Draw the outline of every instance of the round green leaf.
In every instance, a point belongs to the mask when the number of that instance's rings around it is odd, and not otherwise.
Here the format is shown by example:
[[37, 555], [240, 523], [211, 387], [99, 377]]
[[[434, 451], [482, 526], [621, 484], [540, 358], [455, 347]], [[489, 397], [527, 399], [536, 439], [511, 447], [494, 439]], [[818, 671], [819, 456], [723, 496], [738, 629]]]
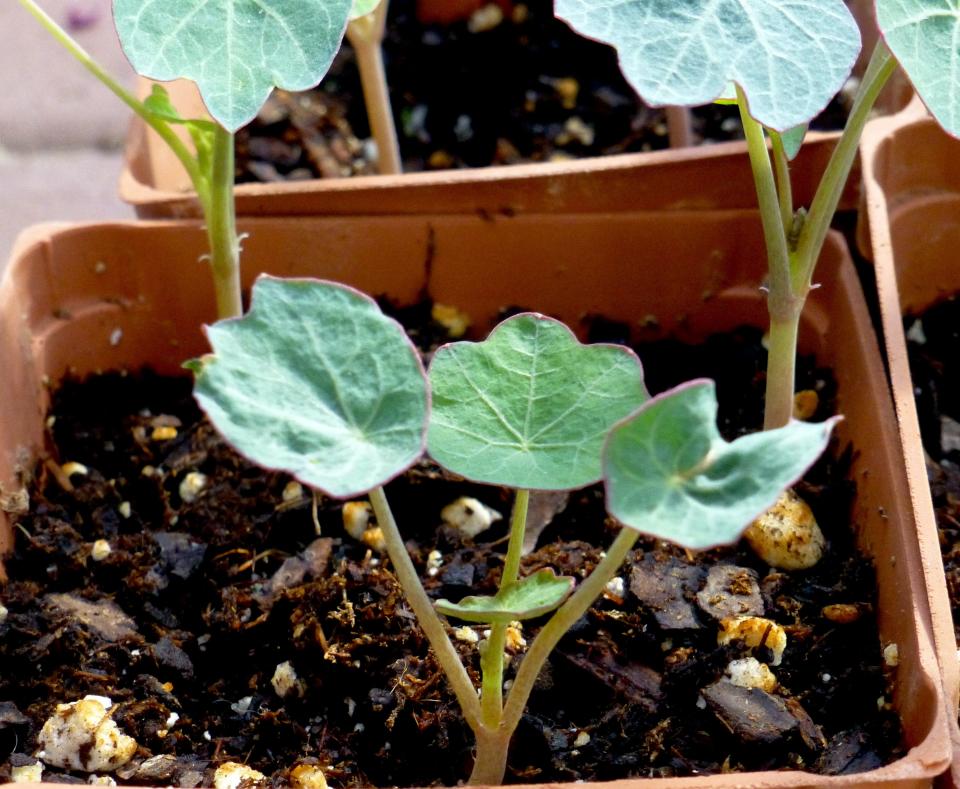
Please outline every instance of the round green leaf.
[[434, 605], [440, 613], [467, 621], [488, 624], [507, 624], [512, 621], [534, 618], [545, 614], [559, 607], [572, 592], [575, 582], [573, 578], [565, 576], [557, 576], [551, 568], [545, 568], [500, 590], [496, 596], [467, 596], [458, 603], [452, 603], [446, 600], [438, 600]]
[[876, 7], [878, 25], [889, 48], [907, 74], [924, 103], [946, 131], [955, 136], [960, 136], [960, 6], [953, 0], [877, 0]]
[[647, 399], [640, 362], [629, 349], [612, 345], [582, 345], [564, 324], [541, 315], [526, 312], [500, 323], [483, 343], [461, 342], [443, 346], [436, 352], [429, 372], [434, 404], [428, 435], [429, 453], [445, 468], [475, 481], [527, 489], [558, 490], [578, 488], [601, 479], [600, 455], [604, 438], [612, 425]]
[[196, 81], [209, 113], [229, 131], [234, 131], [253, 119], [274, 86], [299, 91], [317, 84], [326, 73], [340, 45], [352, 6], [351, 0], [164, 0], [114, 0], [114, 14], [117, 31], [126, 56], [141, 75], [161, 81], [184, 77]]
[[284, 280], [263, 276], [254, 285], [251, 310], [245, 317], [220, 322], [206, 329], [214, 352], [191, 365], [197, 374], [194, 396], [215, 426], [238, 451], [263, 467], [289, 472], [305, 483], [335, 497], [344, 498], [364, 493], [403, 472], [422, 455], [429, 406], [425, 375], [419, 358], [399, 324], [384, 315], [373, 300], [346, 286], [315, 280]]
[[730, 443], [723, 440], [715, 425], [717, 405], [713, 381], [688, 382], [653, 399], [612, 431], [604, 451], [604, 468], [608, 511], [625, 525], [642, 532], [695, 550], [735, 542], [753, 519], [773, 505], [781, 492], [804, 473], [826, 446], [836, 418], [817, 424], [794, 421], [782, 428], [744, 436]]
[[747, 95], [752, 116], [764, 125], [782, 131], [806, 122], [820, 112], [840, 89], [849, 74], [860, 49], [859, 29], [842, 0], [601, 0], [555, 0], [556, 13], [583, 34], [616, 47], [624, 75], [646, 102], [655, 105], [705, 105], [723, 94], [728, 81], [738, 83]]

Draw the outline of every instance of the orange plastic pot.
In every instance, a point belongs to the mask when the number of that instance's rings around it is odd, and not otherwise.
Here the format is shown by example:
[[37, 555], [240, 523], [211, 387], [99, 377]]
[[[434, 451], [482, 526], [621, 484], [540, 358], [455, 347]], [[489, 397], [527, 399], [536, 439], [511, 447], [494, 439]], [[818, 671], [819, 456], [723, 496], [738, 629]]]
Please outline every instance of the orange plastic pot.
[[957, 724], [960, 672], [950, 604], [944, 580], [941, 551], [929, 486], [903, 326], [903, 315], [919, 313], [949, 295], [960, 292], [960, 267], [957, 262], [957, 251], [960, 247], [960, 141], [948, 136], [927, 113], [918, 99], [904, 111], [890, 118], [871, 122], [865, 132], [862, 149], [865, 190], [865, 219], [859, 229], [859, 239], [874, 262], [892, 386], [918, 534], [930, 600], [934, 637], [943, 676], [954, 745], [954, 757], [950, 776], [952, 785], [960, 787], [960, 728]]
[[[646, 210], [755, 209], [755, 188], [744, 142], [729, 143], [568, 161], [390, 175], [377, 175], [263, 184], [241, 184], [236, 189], [237, 213], [243, 216], [453, 214], [510, 215], [547, 212], [599, 213]], [[127, 138], [125, 167], [120, 177], [119, 194], [143, 218], [195, 218], [200, 214], [189, 180], [180, 163], [162, 140], [138, 118], [134, 118]], [[838, 137], [837, 132], [811, 132], [791, 168], [795, 203], [809, 206]], [[203, 104], [193, 83], [182, 81], [166, 84], [172, 99], [184, 117], [206, 116]], [[908, 101], [913, 89], [898, 81], [886, 91], [883, 105], [898, 109]], [[841, 209], [854, 209], [859, 203], [859, 172], [852, 173], [841, 201]], [[147, 96], [153, 83], [141, 81], [138, 92]]]
[[[480, 331], [492, 324], [502, 306], [519, 304], [554, 315], [580, 329], [586, 316], [598, 314], [627, 322], [638, 331], [693, 340], [745, 324], [765, 325], [767, 311], [758, 287], [764, 275], [764, 247], [758, 216], [751, 212], [537, 216], [489, 219], [472, 216], [424, 216], [245, 220], [244, 280], [248, 286], [258, 271], [280, 275], [315, 275], [344, 281], [373, 294], [387, 294], [400, 302], [413, 302], [424, 294], [467, 311]], [[163, 373], [178, 373], [181, 360], [206, 351], [199, 325], [214, 318], [211, 284], [197, 266], [206, 238], [196, 222], [39, 227], [22, 236], [0, 287], [0, 369], [6, 370], [0, 414], [0, 481], [9, 496], [42, 450], [49, 384], [67, 374], [151, 366]], [[882, 642], [898, 644], [900, 659], [894, 678], [893, 702], [903, 722], [905, 757], [868, 773], [833, 777], [785, 771], [612, 783], [618, 789], [668, 789], [672, 787], [922, 787], [948, 767], [950, 750], [943, 691], [931, 640], [928, 591], [886, 379], [858, 281], [841, 238], [830, 236], [817, 273], [823, 286], [813, 293], [802, 323], [801, 347], [832, 367], [838, 382], [839, 440], [856, 448], [851, 472], [858, 492], [852, 518], [861, 547], [877, 566], [879, 626]], [[9, 548], [15, 515], [0, 511], [0, 537]]]

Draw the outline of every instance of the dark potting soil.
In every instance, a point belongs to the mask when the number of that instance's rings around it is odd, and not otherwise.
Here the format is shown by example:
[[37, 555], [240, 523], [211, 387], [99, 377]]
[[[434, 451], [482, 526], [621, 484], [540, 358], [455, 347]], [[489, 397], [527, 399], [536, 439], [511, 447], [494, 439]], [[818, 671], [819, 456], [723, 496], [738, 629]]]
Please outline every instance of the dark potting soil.
[[[553, 0], [501, 3], [508, 11], [497, 25], [474, 33], [467, 20], [446, 26], [418, 22], [415, 0], [391, 0], [383, 54], [405, 172], [535, 162], [668, 148], [668, 131], [664, 111], [647, 107], [624, 80], [613, 48], [581, 37], [553, 16]], [[276, 91], [254, 122], [237, 134], [237, 176], [239, 181], [277, 181], [376, 173], [363, 95], [352, 49], [347, 41], [318, 89], [298, 94]], [[693, 111], [692, 130], [697, 140], [705, 142], [739, 139], [742, 135], [737, 107], [710, 105]], [[847, 113], [838, 99], [814, 122], [814, 128], [841, 129]]]
[[955, 296], [928, 309], [922, 316], [905, 318], [908, 344], [908, 352], [923, 445], [927, 455], [927, 469], [936, 516], [948, 589], [952, 607], [955, 633], [960, 640], [960, 362], [960, 299]]
[[[121, 783], [186, 786], [209, 784], [215, 766], [227, 760], [245, 762], [281, 782], [291, 766], [307, 759], [323, 765], [332, 786], [452, 785], [469, 775], [471, 737], [385, 558], [344, 533], [339, 502], [319, 500], [317, 536], [309, 500], [285, 475], [260, 471], [230, 450], [197, 411], [187, 380], [116, 374], [62, 386], [50, 416], [51, 456], [39, 469], [28, 512], [20, 518], [2, 601], [9, 611], [0, 627], [0, 778], [37, 749], [38, 730], [57, 705], [91, 694], [107, 695], [118, 705], [112, 717], [140, 744], [137, 756], [115, 774]], [[772, 572], [743, 545], [694, 554], [646, 539], [621, 572], [622, 588], [612, 588], [563, 639], [540, 679], [511, 750], [507, 782], [595, 780], [785, 768], [844, 774], [874, 768], [899, 756], [899, 721], [890, 707], [875, 617], [874, 569], [854, 548], [849, 513], [854, 486], [847, 478], [849, 449], [834, 446], [796, 488], [812, 506], [829, 542], [823, 561], [807, 572]], [[465, 493], [506, 514], [511, 504], [508, 491], [451, 480], [427, 461], [387, 487], [409, 549], [432, 597], [494, 592], [505, 549], [505, 519], [466, 544], [438, 526], [442, 507]], [[639, 347], [652, 392], [700, 375], [718, 380], [722, 429], [728, 439], [759, 427], [765, 357], [757, 330], [741, 330], [693, 347], [665, 341]], [[616, 534], [597, 487], [534, 501], [547, 525], [522, 567], [529, 573], [545, 565], [582, 578]], [[728, 662], [751, 653], [742, 643], [717, 646], [718, 618], [748, 600], [751, 609], [781, 623], [789, 636], [775, 692], [747, 691], [722, 680]], [[819, 420], [832, 411], [834, 385], [829, 373], [805, 359], [800, 366], [799, 385], [820, 392]], [[456, 629], [454, 644], [477, 680], [479, 628]], [[294, 666], [303, 694], [280, 700], [270, 681], [285, 660]], [[207, 484], [193, 501], [184, 501], [180, 486], [191, 471], [207, 475]], [[596, 320], [593, 340], [625, 339], [623, 326]], [[428, 347], [442, 333], [423, 325], [412, 333]], [[86, 775], [50, 769], [46, 780], [83, 781]], [[709, 575], [721, 577], [718, 591], [698, 595]], [[108, 540], [111, 552], [95, 561], [94, 541]], [[87, 471], [63, 478], [68, 462], [83, 463]], [[533, 620], [521, 632], [529, 644], [541, 623]], [[769, 663], [770, 650], [759, 646], [752, 654]], [[407, 322], [425, 314], [415, 309], [402, 312]]]

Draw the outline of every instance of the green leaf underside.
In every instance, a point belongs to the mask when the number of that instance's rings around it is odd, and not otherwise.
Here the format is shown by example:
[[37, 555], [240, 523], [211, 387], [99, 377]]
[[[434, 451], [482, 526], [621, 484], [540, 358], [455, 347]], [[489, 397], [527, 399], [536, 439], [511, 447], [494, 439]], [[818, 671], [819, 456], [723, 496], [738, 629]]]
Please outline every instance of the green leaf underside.
[[876, 7], [878, 25], [889, 48], [908, 76], [924, 103], [945, 130], [955, 136], [960, 136], [960, 7], [955, 0], [877, 0]]
[[350, 15], [350, 20], [356, 19], [369, 14], [373, 12], [381, 2], [381, 0], [353, 0]]
[[551, 568], [544, 568], [499, 591], [496, 596], [467, 596], [458, 603], [441, 600], [436, 601], [435, 606], [440, 613], [466, 621], [487, 624], [506, 624], [512, 621], [538, 617], [557, 609], [572, 592], [575, 583], [573, 577], [557, 576]]
[[775, 503], [781, 491], [800, 477], [825, 448], [836, 419], [816, 424], [795, 421], [782, 428], [744, 436], [730, 443], [723, 440], [716, 428], [717, 401], [713, 382], [688, 383], [657, 397], [612, 431], [603, 455], [608, 511], [628, 527], [691, 549], [703, 549], [736, 541], [752, 520]]
[[281, 280], [263, 276], [255, 282], [251, 310], [244, 318], [224, 321], [207, 328], [214, 355], [201, 359], [194, 395], [215, 426], [245, 456], [264, 467], [289, 472], [303, 482], [339, 498], [362, 494], [404, 471], [421, 455], [428, 411], [426, 381], [416, 353], [399, 324], [383, 315], [372, 300], [345, 286], [312, 280]]
[[210, 114], [231, 133], [254, 118], [274, 86], [296, 91], [308, 88], [321, 81], [339, 48], [351, 8], [351, 0], [285, 0], [281, 3], [268, 0], [114, 0], [114, 18], [124, 52], [139, 74], [158, 80], [188, 78], [196, 82]]
[[705, 105], [723, 94], [728, 82], [738, 83], [747, 95], [752, 116], [765, 126], [782, 131], [810, 120], [825, 107], [846, 81], [861, 46], [858, 28], [842, 0], [555, 0], [556, 13], [583, 34], [614, 46], [618, 51], [622, 72], [641, 97], [652, 105]]
[[774, 130], [767, 130], [772, 134], [779, 134], [787, 157], [791, 161], [796, 157], [800, 150], [808, 128], [808, 124], [802, 124], [781, 133]]
[[439, 348], [429, 369], [434, 402], [427, 442], [430, 454], [445, 468], [475, 481], [526, 489], [557, 490], [578, 488], [601, 479], [600, 455], [604, 438], [612, 426], [647, 400], [639, 359], [625, 348], [609, 345], [582, 345], [564, 324], [537, 314], [521, 314], [500, 323], [483, 343], [459, 342]]

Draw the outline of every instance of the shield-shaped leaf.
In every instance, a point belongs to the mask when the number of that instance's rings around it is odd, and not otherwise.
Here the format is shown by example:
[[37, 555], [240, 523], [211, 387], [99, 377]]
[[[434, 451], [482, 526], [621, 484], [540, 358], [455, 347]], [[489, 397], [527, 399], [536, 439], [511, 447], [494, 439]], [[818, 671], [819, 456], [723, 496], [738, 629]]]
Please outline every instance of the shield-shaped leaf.
[[206, 329], [214, 352], [191, 364], [196, 374], [195, 397], [214, 425], [238, 451], [263, 467], [284, 471], [334, 497], [345, 498], [366, 492], [405, 471], [422, 454], [429, 407], [425, 376], [419, 356], [399, 324], [384, 315], [372, 299], [346, 286], [315, 280], [285, 280], [261, 276], [254, 285], [251, 311], [244, 317], [220, 322]]
[[608, 511], [626, 526], [695, 550], [735, 542], [753, 519], [773, 505], [781, 492], [804, 473], [826, 446], [836, 418], [817, 424], [795, 421], [782, 428], [744, 436], [728, 444], [716, 429], [717, 403], [713, 381], [697, 381], [682, 385], [654, 398], [612, 430], [603, 454]]
[[653, 105], [705, 105], [723, 94], [729, 81], [739, 84], [747, 96], [752, 116], [765, 126], [782, 131], [803, 123], [817, 115], [840, 89], [851, 70], [860, 48], [859, 29], [842, 0], [601, 0], [555, 0], [556, 13], [583, 34], [616, 47], [624, 75], [645, 101]]
[[352, 0], [285, 0], [279, 3], [268, 0], [114, 0], [115, 23], [125, 54], [140, 75], [163, 81], [186, 77], [196, 82], [210, 114], [229, 131], [235, 131], [254, 117], [274, 87], [301, 91], [318, 83], [326, 73], [341, 43], [352, 5]]
[[888, 46], [910, 79], [920, 97], [944, 129], [954, 136], [960, 136], [960, 5], [953, 0], [877, 0], [876, 7], [878, 24]]
[[560, 490], [581, 487], [601, 479], [600, 454], [604, 438], [612, 425], [647, 400], [640, 362], [628, 348], [611, 345], [582, 345], [562, 322], [527, 312], [500, 323], [483, 343], [459, 342], [439, 348], [429, 370], [434, 403], [428, 437], [429, 453], [444, 467], [471, 480], [526, 489]]

